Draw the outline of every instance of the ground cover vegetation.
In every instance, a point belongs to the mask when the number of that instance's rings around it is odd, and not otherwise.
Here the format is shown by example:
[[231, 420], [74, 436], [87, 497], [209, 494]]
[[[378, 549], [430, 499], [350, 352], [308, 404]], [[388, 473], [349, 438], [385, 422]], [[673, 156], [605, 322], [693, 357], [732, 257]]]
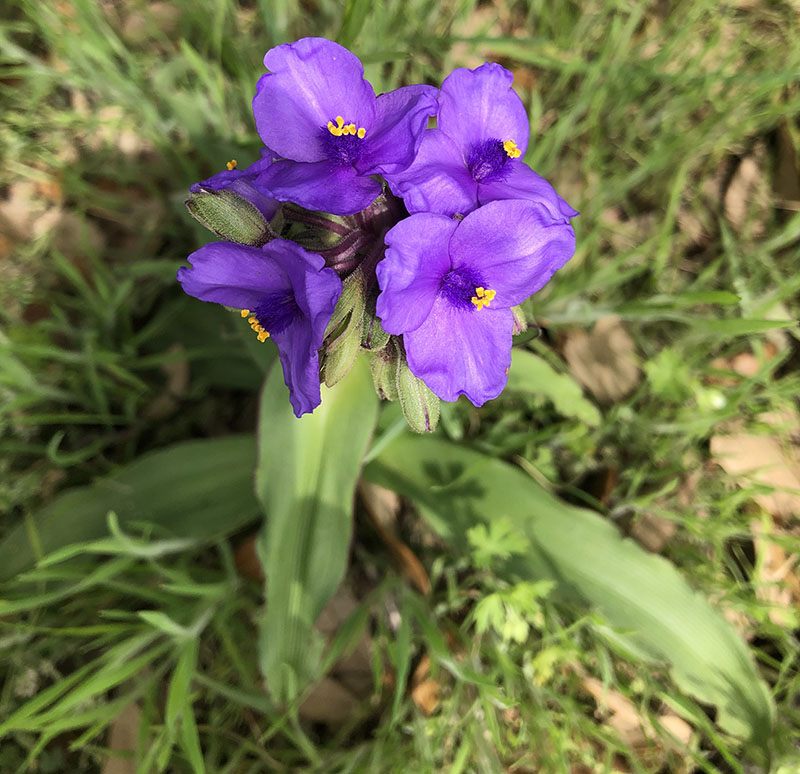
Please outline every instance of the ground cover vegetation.
[[[0, 21], [0, 318], [0, 772], [269, 772], [797, 772], [800, 768], [798, 517], [800, 513], [798, 289], [800, 228], [800, 23], [795, 2], [654, 3], [383, 0], [39, 2], [16, 0]], [[295, 424], [270, 344], [260, 344], [236, 315], [183, 296], [174, 273], [208, 236], [183, 208], [187, 189], [234, 158], [246, 166], [259, 156], [250, 103], [266, 49], [310, 34], [335, 39], [358, 54], [379, 93], [410, 83], [438, 84], [450, 69], [496, 61], [510, 69], [531, 118], [530, 164], [578, 209], [576, 256], [525, 308], [535, 325], [517, 339], [507, 391], [483, 407], [444, 403], [435, 435], [413, 435], [395, 403], [377, 404], [368, 371], [357, 365], [314, 425]]]

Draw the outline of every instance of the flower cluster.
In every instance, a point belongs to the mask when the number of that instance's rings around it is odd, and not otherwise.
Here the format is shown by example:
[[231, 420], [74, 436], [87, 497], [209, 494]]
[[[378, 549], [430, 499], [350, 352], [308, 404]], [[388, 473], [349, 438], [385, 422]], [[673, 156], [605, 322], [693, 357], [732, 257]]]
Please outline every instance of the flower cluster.
[[307, 38], [269, 50], [264, 61], [268, 71], [258, 82], [252, 106], [263, 147], [261, 160], [242, 170], [231, 160], [227, 169], [194, 186], [188, 205], [191, 213], [226, 241], [210, 243], [188, 257], [192, 267], [179, 269], [178, 280], [189, 295], [238, 309], [260, 341], [275, 341], [296, 416], [312, 411], [320, 403], [320, 380], [334, 385], [347, 371], [360, 351], [368, 353], [379, 395], [400, 399], [410, 424], [418, 430], [431, 429], [438, 415], [438, 399], [453, 401], [463, 394], [478, 406], [500, 394], [505, 385], [511, 358], [512, 334], [525, 327], [517, 306], [541, 288], [574, 253], [575, 237], [569, 220], [577, 214], [548, 183], [522, 161], [528, 146], [529, 123], [522, 101], [512, 88], [512, 74], [496, 63], [452, 72], [439, 89], [417, 84], [376, 96], [358, 59], [339, 44], [320, 38]]

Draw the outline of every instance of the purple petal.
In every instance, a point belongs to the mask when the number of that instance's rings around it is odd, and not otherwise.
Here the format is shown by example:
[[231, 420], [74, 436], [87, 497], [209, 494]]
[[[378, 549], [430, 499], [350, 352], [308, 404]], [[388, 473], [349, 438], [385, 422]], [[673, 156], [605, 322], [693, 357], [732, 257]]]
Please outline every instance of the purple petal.
[[270, 257], [276, 248], [275, 243], [284, 243], [284, 240], [275, 240], [260, 248], [242, 245], [230, 242], [211, 242], [188, 256], [191, 268], [183, 267], [178, 270], [177, 278], [186, 293], [203, 301], [213, 302], [240, 309], [254, 309], [264, 294], [289, 289], [290, 279], [284, 270]]
[[356, 167], [361, 174], [388, 174], [404, 170], [412, 163], [418, 150], [430, 116], [436, 115], [438, 107], [437, 96], [438, 90], [433, 87], [424, 85], [412, 85], [381, 95], [377, 98], [375, 124], [365, 137], [365, 152]]
[[276, 199], [295, 203], [302, 207], [338, 215], [349, 215], [360, 211], [369, 205], [381, 192], [381, 184], [370, 177], [358, 176], [353, 167], [332, 166], [327, 160], [310, 163], [283, 160], [274, 163], [266, 172], [258, 177], [256, 182], [270, 193]]
[[465, 266], [480, 271], [487, 288], [496, 292], [491, 308], [513, 306], [520, 303], [544, 286], [556, 270], [562, 267], [575, 252], [575, 234], [569, 223], [554, 221], [545, 206], [534, 202], [515, 200], [503, 200], [489, 203], [471, 213], [459, 225], [450, 242], [450, 254], [454, 267]]
[[443, 400], [454, 401], [463, 393], [476, 407], [498, 396], [505, 386], [511, 361], [513, 315], [509, 309], [458, 310], [442, 297], [438, 297], [426, 321], [417, 329], [403, 336], [409, 366], [412, 372], [424, 381], [429, 388]]
[[271, 221], [280, 206], [278, 202], [265, 190], [255, 182], [257, 176], [268, 169], [273, 162], [271, 156], [272, 152], [268, 149], [262, 149], [262, 157], [247, 168], [224, 169], [207, 179], [191, 185], [189, 190], [193, 193], [199, 193], [205, 190], [212, 190], [217, 191], [227, 189], [234, 191], [247, 200], [260, 211], [266, 220]]
[[428, 130], [424, 134], [417, 156], [410, 168], [396, 175], [387, 175], [386, 179], [392, 192], [403, 199], [408, 212], [433, 212], [451, 216], [457, 213], [466, 214], [477, 207], [478, 186], [467, 169], [462, 156], [454, 142], [439, 130]]
[[511, 160], [506, 167], [510, 170], [505, 176], [504, 180], [479, 185], [478, 196], [481, 204], [503, 199], [524, 199], [538, 202], [544, 205], [556, 220], [565, 221], [580, 214], [558, 195], [552, 185], [544, 178], [539, 175], [524, 163], [517, 160]]
[[299, 310], [298, 318], [285, 329], [274, 333], [272, 337], [277, 345], [293, 407], [297, 416], [312, 411], [320, 403], [318, 351], [342, 288], [342, 282], [333, 270], [325, 267], [323, 258], [290, 241], [277, 238], [260, 248], [222, 242], [208, 244], [188, 257], [193, 268], [181, 268], [177, 275], [185, 292], [198, 298], [242, 309], [256, 310], [267, 295], [290, 293]]
[[472, 147], [487, 140], [514, 141], [522, 154], [526, 153], [529, 137], [529, 121], [522, 101], [512, 89], [513, 74], [497, 63], [487, 63], [473, 70], [462, 68], [454, 70], [443, 82], [439, 99], [440, 109], [437, 124], [440, 129], [455, 141], [466, 160]]
[[329, 121], [336, 122], [337, 116], [342, 116], [346, 124], [353, 123], [370, 133], [375, 121], [375, 96], [372, 87], [364, 78], [363, 66], [357, 57], [337, 43], [321, 38], [303, 38], [294, 43], [277, 46], [266, 53], [264, 63], [270, 73], [260, 77], [253, 103], [254, 115], [258, 131], [265, 144], [280, 156], [297, 161], [312, 162], [321, 160], [324, 156], [319, 133], [326, 128]]
[[312, 329], [307, 320], [302, 319], [279, 334], [272, 336], [277, 346], [285, 381], [290, 393], [290, 399], [295, 415], [299, 417], [314, 410], [321, 403], [319, 368], [318, 347], [313, 347], [312, 336]]
[[321, 347], [326, 328], [342, 290], [342, 282], [334, 270], [326, 267], [322, 256], [308, 251], [293, 242], [287, 242], [292, 247], [281, 251], [275, 258], [289, 278], [293, 289], [295, 300], [311, 328], [311, 346], [316, 350]]
[[450, 269], [448, 245], [458, 223], [444, 216], [430, 213], [419, 213], [406, 218], [392, 228], [385, 236], [387, 247], [384, 259], [378, 264], [376, 271], [379, 285], [382, 291], [377, 300], [376, 312], [382, 323], [383, 329], [392, 334], [401, 334], [413, 330], [423, 324], [435, 302], [443, 277]]
[[275, 240], [264, 247], [281, 241], [280, 250], [272, 251], [273, 258], [288, 277], [296, 303], [302, 313], [298, 320], [290, 325], [287, 329], [272, 336], [278, 349], [286, 384], [290, 392], [290, 398], [296, 417], [312, 411], [320, 404], [319, 352], [326, 328], [342, 290], [341, 280], [333, 270], [325, 267], [324, 259], [318, 254], [309, 252], [295, 243], [282, 240]]
[[334, 270], [325, 267], [325, 261], [322, 256], [304, 249], [299, 245], [281, 239], [269, 242], [265, 248], [280, 241], [280, 250], [273, 250], [272, 257], [289, 279], [295, 301], [303, 314], [285, 330], [272, 336], [277, 347], [283, 369], [283, 378], [289, 390], [289, 395], [295, 415], [299, 417], [314, 410], [320, 404], [319, 379], [319, 349], [325, 336], [325, 331], [342, 292], [342, 282]]

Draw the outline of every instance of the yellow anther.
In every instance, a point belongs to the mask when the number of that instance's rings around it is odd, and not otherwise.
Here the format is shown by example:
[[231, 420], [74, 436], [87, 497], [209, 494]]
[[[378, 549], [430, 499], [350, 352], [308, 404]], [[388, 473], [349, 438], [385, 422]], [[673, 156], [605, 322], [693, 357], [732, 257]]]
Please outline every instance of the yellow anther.
[[242, 318], [247, 318], [247, 322], [249, 323], [250, 327], [256, 334], [259, 342], [264, 342], [270, 335], [259, 322], [256, 316], [248, 316], [252, 313], [247, 309], [243, 309], [239, 311]]
[[336, 116], [336, 125], [331, 121], [328, 122], [327, 127], [330, 132], [335, 136], [341, 136], [343, 133], [343, 129], [344, 119], [340, 116]]
[[513, 140], [508, 140], [503, 143], [503, 147], [508, 156], [513, 159], [521, 156], [521, 151]]
[[345, 124], [342, 116], [336, 116], [336, 123], [329, 121], [327, 125], [327, 129], [332, 135], [337, 137], [342, 136], [354, 135], [361, 139], [363, 139], [366, 133], [365, 127], [357, 128], [356, 123], [351, 123]]
[[476, 307], [478, 311], [489, 305], [496, 295], [496, 290], [486, 289], [482, 287], [475, 287], [475, 296], [471, 297], [471, 301]]
[[236, 159], [231, 159], [231, 160], [227, 162], [226, 166], [229, 171], [234, 169], [237, 167], [237, 163], [238, 163]]

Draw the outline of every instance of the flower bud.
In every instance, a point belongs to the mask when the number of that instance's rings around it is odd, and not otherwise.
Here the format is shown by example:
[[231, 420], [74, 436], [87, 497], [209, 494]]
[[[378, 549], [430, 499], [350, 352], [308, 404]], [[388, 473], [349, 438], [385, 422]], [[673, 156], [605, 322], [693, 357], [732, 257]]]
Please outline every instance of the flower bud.
[[440, 410], [440, 399], [429, 389], [425, 383], [410, 371], [405, 356], [401, 354], [397, 369], [397, 390], [403, 413], [410, 427], [416, 432], [420, 433], [434, 430], [438, 422]]
[[390, 339], [385, 347], [380, 350], [372, 351], [369, 356], [369, 361], [374, 385], [378, 396], [382, 399], [393, 401], [398, 398], [397, 383], [397, 375], [400, 356], [393, 339]]
[[326, 385], [330, 388], [343, 378], [351, 368], [360, 350], [362, 338], [362, 325], [365, 303], [363, 278], [360, 272], [356, 272], [344, 280], [342, 292], [326, 331], [326, 336], [323, 346], [323, 362], [321, 372]]
[[187, 208], [192, 216], [207, 228], [225, 240], [245, 245], [261, 247], [276, 236], [261, 210], [249, 200], [231, 188], [217, 190], [199, 187], [186, 202]]

